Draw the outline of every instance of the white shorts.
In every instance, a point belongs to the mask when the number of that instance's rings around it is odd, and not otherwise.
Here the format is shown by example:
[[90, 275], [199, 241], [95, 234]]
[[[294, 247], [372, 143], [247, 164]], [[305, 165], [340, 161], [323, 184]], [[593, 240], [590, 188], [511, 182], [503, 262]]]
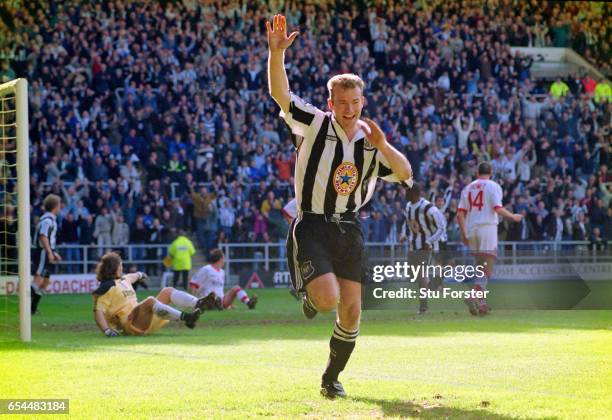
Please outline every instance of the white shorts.
[[484, 254], [496, 256], [498, 241], [498, 232], [497, 225], [489, 224], [485, 225], [479, 225], [472, 227], [468, 237], [469, 246], [471, 251], [475, 254]]

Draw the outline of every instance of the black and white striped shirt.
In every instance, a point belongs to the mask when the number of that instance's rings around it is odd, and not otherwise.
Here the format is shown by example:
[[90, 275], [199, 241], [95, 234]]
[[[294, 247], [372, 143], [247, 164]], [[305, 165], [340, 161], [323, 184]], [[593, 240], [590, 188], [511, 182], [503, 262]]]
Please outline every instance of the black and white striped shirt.
[[[443, 194], [444, 202], [441, 208], [439, 206], [438, 208], [443, 215], [446, 224], [448, 220], [446, 213], [451, 201], [452, 197], [452, 190], [453, 190], [452, 186], [448, 186]], [[429, 202], [435, 203], [437, 198], [436, 191], [431, 191]], [[446, 243], [448, 239], [446, 228], [440, 240], [440, 241]]]
[[439, 242], [442, 238], [446, 229], [446, 221], [440, 210], [426, 199], [421, 198], [417, 203], [408, 202], [404, 213], [405, 217], [405, 222], [402, 227], [402, 236], [407, 237], [409, 244], [411, 250], [422, 250], [425, 243], [429, 243], [433, 250], [439, 251]]
[[295, 173], [295, 193], [299, 210], [306, 212], [329, 215], [348, 212], [356, 212], [372, 198], [378, 176], [389, 182], [399, 182], [398, 178], [393, 174], [385, 157], [368, 142], [363, 131], [359, 130], [351, 142], [331, 113], [326, 113], [304, 101], [295, 94], [291, 94], [290, 108], [286, 115], [282, 110], [280, 115], [286, 122], [291, 132], [292, 141], [297, 150], [297, 157]]
[[[442, 207], [442, 208], [439, 209], [444, 213], [446, 211], [450, 204], [452, 197], [452, 187], [450, 186], [446, 188], [446, 189], [442, 195], [444, 199], [444, 203]], [[429, 197], [429, 201], [433, 203], [435, 203], [438, 197], [436, 194], [437, 191], [431, 191]]]
[[40, 219], [35, 232], [34, 239], [33, 243], [39, 248], [44, 249], [43, 242], [39, 239], [42, 234], [48, 238], [49, 244], [52, 250], [55, 250], [56, 244], [56, 237], [58, 228], [56, 216], [53, 213], [47, 212]]

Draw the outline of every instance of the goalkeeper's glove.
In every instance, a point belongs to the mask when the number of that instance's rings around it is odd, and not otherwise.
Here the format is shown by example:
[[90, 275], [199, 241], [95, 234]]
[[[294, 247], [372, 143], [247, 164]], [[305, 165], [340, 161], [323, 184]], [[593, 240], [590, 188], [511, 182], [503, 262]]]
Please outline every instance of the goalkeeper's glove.
[[139, 275], [139, 279], [138, 281], [146, 285], [149, 279], [148, 275], [146, 273], [142, 272], [138, 272], [137, 274]]
[[119, 333], [113, 329], [109, 328], [108, 328], [104, 331], [104, 335], [107, 337], [114, 337], [119, 336]]

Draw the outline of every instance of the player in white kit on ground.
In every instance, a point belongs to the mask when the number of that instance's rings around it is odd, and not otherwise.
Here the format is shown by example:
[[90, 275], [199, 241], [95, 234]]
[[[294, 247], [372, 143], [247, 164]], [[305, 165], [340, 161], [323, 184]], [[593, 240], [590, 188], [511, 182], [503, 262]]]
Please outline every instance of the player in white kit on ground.
[[244, 290], [239, 286], [233, 286], [226, 294], [224, 291], [225, 278], [224, 265], [224, 255], [222, 249], [214, 249], [210, 251], [209, 264], [203, 267], [194, 275], [189, 283], [192, 293], [196, 296], [207, 296], [213, 291], [217, 297], [216, 309], [229, 309], [233, 308], [232, 302], [237, 298], [250, 309], [254, 309], [257, 302], [256, 295], [250, 298]]
[[[522, 215], [509, 212], [502, 204], [502, 190], [500, 185], [490, 179], [492, 175], [492, 165], [487, 162], [481, 162], [478, 167], [478, 178], [463, 189], [458, 208], [458, 219], [464, 244], [468, 245], [476, 259], [476, 264], [484, 266], [485, 276], [482, 278], [476, 277], [474, 290], [486, 290], [487, 283], [493, 272], [493, 266], [496, 258], [498, 238], [497, 233], [497, 226], [499, 222], [499, 216], [507, 218], [517, 223], [522, 220]], [[484, 299], [467, 299], [466, 302], [472, 315], [486, 315], [490, 310]]]

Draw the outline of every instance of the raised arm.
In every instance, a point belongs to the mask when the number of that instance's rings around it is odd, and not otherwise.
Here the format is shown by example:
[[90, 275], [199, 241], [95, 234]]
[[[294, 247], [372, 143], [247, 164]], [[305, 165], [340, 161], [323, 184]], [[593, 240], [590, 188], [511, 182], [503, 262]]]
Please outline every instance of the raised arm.
[[268, 78], [269, 92], [272, 97], [279, 105], [284, 113], [288, 113], [290, 101], [289, 85], [284, 63], [284, 54], [286, 49], [291, 46], [299, 32], [294, 32], [287, 36], [286, 23], [286, 18], [282, 15], [278, 14], [273, 17], [272, 25], [266, 20], [267, 35], [269, 46], [268, 71]]
[[147, 280], [149, 279], [147, 274], [143, 272], [137, 272], [133, 273], [124, 274], [123, 279], [128, 281], [129, 283], [134, 284], [138, 282], [142, 282], [146, 284]]

